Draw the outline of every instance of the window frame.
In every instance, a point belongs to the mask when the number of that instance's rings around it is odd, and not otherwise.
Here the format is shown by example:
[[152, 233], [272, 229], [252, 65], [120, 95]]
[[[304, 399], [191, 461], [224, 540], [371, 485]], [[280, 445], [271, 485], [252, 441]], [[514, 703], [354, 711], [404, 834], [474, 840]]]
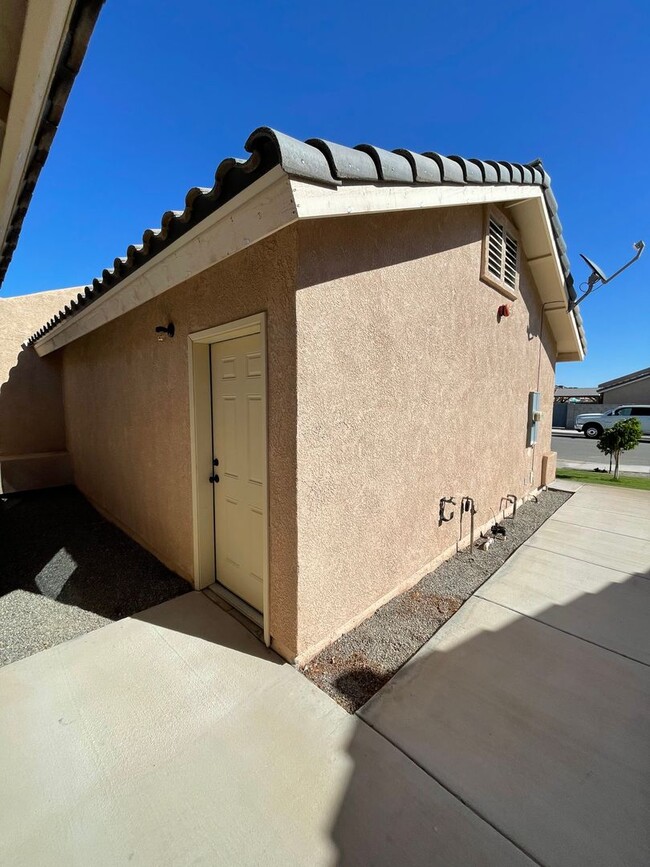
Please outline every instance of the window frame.
[[[514, 301], [518, 298], [521, 267], [521, 255], [522, 251], [520, 235], [516, 227], [500, 209], [494, 206], [486, 206], [484, 210], [484, 219], [482, 244], [480, 280], [493, 288], [510, 300]], [[488, 265], [489, 259], [489, 225], [491, 219], [502, 226], [504, 230], [515, 242], [517, 246], [516, 275], [514, 289], [507, 285], [504, 280], [498, 278], [490, 272]]]

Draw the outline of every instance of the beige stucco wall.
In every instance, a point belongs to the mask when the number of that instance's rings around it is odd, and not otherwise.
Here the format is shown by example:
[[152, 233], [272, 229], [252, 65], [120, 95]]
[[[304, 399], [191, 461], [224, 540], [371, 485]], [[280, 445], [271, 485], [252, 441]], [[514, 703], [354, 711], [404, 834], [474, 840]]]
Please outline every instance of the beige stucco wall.
[[[325, 220], [286, 229], [67, 346], [63, 352], [67, 439], [78, 487], [100, 508], [178, 573], [190, 579], [193, 565], [187, 334], [266, 310], [268, 314], [268, 378], [270, 509], [270, 621], [272, 637], [285, 655], [303, 654], [334, 635], [432, 562], [458, 538], [458, 521], [437, 527], [439, 497], [473, 495], [478, 506], [477, 525], [490, 519], [507, 493], [522, 494], [540, 484], [543, 455], [549, 451], [553, 384], [554, 344], [547, 327], [540, 354], [541, 305], [526, 266], [511, 316], [497, 324], [497, 309], [506, 299], [479, 280], [482, 215], [480, 207], [441, 211]], [[538, 369], [545, 413], [538, 448], [526, 449], [528, 392], [537, 388]], [[172, 320], [177, 336], [159, 343], [153, 328]]]
[[[58, 484], [70, 480], [66, 459], [52, 454], [65, 451], [65, 437], [62, 395], [60, 354], [40, 359], [33, 348], [23, 348], [22, 344], [75, 294], [75, 289], [62, 289], [8, 298], [0, 298], [0, 487], [5, 493], [50, 484]], [[49, 456], [32, 458], [45, 453]]]
[[[468, 208], [322, 221], [300, 225], [299, 290], [296, 297], [298, 418], [297, 441], [298, 498], [298, 652], [303, 653], [337, 632], [432, 561], [459, 538], [458, 519], [438, 527], [438, 506], [441, 496], [473, 496], [478, 507], [477, 525], [489, 520], [507, 493], [522, 495], [540, 484], [543, 453], [549, 451], [554, 378], [554, 344], [547, 327], [545, 345], [540, 354], [541, 305], [526, 265], [522, 271], [519, 297], [509, 318], [497, 322], [497, 309], [506, 299], [479, 279], [483, 209]], [[528, 393], [538, 387], [538, 368], [545, 416], [537, 449], [526, 448]]]
[[633, 403], [644, 404], [650, 404], [650, 377], [620, 387], [611, 389], [603, 393], [603, 403], [611, 404], [614, 406]]
[[[296, 644], [295, 533], [295, 315], [294, 311], [296, 231], [290, 228], [215, 266], [64, 348], [64, 384], [67, 436], [77, 486], [99, 508], [179, 574], [191, 580], [193, 567], [188, 350], [188, 334], [267, 310], [268, 314], [268, 369], [271, 631], [289, 652]], [[158, 342], [154, 328], [172, 321], [176, 327], [175, 338]]]

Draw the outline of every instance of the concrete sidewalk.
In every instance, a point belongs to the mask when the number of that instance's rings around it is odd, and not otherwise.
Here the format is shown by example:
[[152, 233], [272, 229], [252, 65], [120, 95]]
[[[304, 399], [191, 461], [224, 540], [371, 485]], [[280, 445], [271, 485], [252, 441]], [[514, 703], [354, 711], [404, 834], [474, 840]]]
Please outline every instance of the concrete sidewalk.
[[82, 867], [119, 864], [179, 867], [183, 865], [266, 865], [317, 867], [324, 865], [529, 865], [520, 851], [380, 735], [343, 710], [296, 671], [262, 646], [244, 627], [200, 593], [192, 593], [0, 669], [0, 863], [5, 867]]
[[436, 867], [549, 864], [634, 865], [646, 862], [650, 686], [648, 634], [650, 494], [584, 486], [481, 589], [356, 717], [348, 714], [201, 593], [191, 593], [0, 669], [0, 863], [5, 867], [79, 867], [124, 864], [178, 867], [184, 865], [404, 865]]
[[561, 507], [363, 709], [360, 716], [538, 863], [554, 865], [647, 865], [650, 840], [647, 817], [650, 806], [650, 630], [650, 493], [586, 485]]

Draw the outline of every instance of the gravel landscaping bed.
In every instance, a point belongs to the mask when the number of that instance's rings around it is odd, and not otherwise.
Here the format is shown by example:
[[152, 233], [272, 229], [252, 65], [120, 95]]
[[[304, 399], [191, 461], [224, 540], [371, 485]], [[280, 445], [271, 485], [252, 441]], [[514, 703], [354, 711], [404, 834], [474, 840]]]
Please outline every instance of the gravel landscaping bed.
[[507, 536], [494, 542], [487, 552], [467, 548], [443, 563], [411, 589], [394, 598], [357, 627], [326, 648], [300, 670], [350, 713], [354, 713], [380, 689], [408, 660], [508, 558], [529, 537], [570, 497], [570, 493], [550, 490], [540, 494], [537, 503], [530, 501], [517, 509], [516, 519], [504, 519]]
[[191, 586], [99, 514], [74, 487], [0, 497], [0, 665], [4, 665], [83, 634], [118, 619], [134, 614], [191, 590]]

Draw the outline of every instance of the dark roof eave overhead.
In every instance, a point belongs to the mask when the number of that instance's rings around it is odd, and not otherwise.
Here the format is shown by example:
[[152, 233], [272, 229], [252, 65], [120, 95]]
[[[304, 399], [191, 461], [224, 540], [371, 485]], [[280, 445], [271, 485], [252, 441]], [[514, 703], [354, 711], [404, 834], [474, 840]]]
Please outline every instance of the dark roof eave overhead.
[[0, 252], [0, 283], [1, 287], [18, 242], [22, 227], [38, 178], [47, 158], [73, 84], [81, 65], [100, 10], [105, 0], [78, 0], [71, 17], [69, 28], [63, 43], [63, 49], [59, 58], [36, 132], [30, 157], [27, 162], [10, 216]]

